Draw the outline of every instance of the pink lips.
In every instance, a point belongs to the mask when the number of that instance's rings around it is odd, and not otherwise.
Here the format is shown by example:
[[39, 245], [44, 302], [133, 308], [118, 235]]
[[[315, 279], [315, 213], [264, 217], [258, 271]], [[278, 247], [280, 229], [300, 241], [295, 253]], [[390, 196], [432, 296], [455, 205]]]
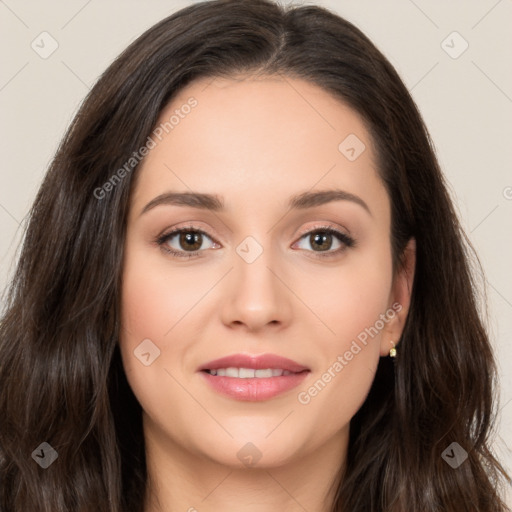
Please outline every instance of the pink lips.
[[293, 360], [272, 354], [251, 355], [243, 354], [236, 354], [228, 356], [208, 362], [201, 366], [198, 370], [209, 370], [221, 368], [235, 367], [240, 368], [265, 369], [270, 368], [287, 370], [296, 373], [309, 369], [301, 365]]
[[[299, 385], [310, 372], [309, 368], [287, 358], [271, 354], [264, 354], [255, 356], [244, 354], [236, 354], [214, 360], [204, 364], [198, 370], [212, 388], [217, 392], [238, 400], [251, 401], [260, 401], [270, 399]], [[265, 378], [240, 378], [212, 375], [206, 371], [229, 367], [255, 369], [280, 369], [292, 372], [291, 374]]]

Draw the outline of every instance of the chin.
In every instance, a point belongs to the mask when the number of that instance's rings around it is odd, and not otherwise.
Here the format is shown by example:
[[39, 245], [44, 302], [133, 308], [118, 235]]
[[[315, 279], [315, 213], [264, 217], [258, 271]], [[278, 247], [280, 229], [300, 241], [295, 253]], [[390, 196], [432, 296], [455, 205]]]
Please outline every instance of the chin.
[[289, 439], [289, 431], [283, 433], [288, 437], [288, 443], [284, 442], [282, 437], [272, 434], [268, 438], [266, 432], [260, 431], [259, 434], [252, 436], [246, 434], [238, 436], [234, 434], [234, 439], [225, 439], [221, 442], [218, 440], [212, 440], [212, 446], [205, 447], [204, 455], [215, 463], [239, 469], [244, 467], [258, 469], [281, 467], [291, 462], [302, 455], [298, 451], [305, 445]]

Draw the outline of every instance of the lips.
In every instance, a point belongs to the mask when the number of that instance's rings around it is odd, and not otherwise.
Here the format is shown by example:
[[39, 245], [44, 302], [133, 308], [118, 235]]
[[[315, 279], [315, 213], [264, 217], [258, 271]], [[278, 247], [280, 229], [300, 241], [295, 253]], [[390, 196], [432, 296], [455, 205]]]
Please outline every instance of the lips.
[[309, 368], [298, 363], [290, 359], [280, 356], [272, 354], [253, 355], [243, 354], [235, 354], [208, 362], [201, 366], [197, 371], [213, 370], [229, 368], [242, 368], [258, 370], [269, 369], [279, 369], [288, 371], [292, 373], [299, 373], [303, 371], [309, 370]]
[[216, 392], [233, 399], [244, 401], [261, 401], [270, 399], [296, 387], [311, 373], [310, 369], [290, 359], [271, 354], [256, 355], [236, 354], [208, 362], [201, 366], [198, 370], [210, 387]]

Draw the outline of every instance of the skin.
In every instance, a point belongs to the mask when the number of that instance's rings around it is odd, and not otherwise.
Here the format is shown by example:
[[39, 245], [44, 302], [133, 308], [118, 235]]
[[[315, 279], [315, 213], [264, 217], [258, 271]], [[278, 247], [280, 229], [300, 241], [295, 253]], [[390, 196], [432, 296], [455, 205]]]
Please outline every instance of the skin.
[[[409, 243], [405, 268], [393, 274], [390, 238], [390, 202], [377, 170], [371, 139], [359, 115], [319, 87], [302, 80], [271, 76], [197, 80], [181, 91], [160, 115], [163, 122], [192, 96], [199, 102], [147, 155], [140, 167], [130, 203], [123, 266], [121, 353], [128, 380], [143, 409], [143, 422], [150, 483], [146, 511], [251, 512], [305, 510], [327, 512], [334, 497], [328, 489], [346, 457], [350, 421], [367, 397], [380, 357], [388, 355], [393, 341], [399, 340], [408, 310], [414, 269], [414, 243]], [[235, 353], [259, 354], [272, 353], [293, 359], [312, 370], [299, 387], [263, 402], [237, 401], [214, 392], [196, 370], [207, 361]], [[361, 332], [370, 327], [398, 301], [402, 309], [349, 361], [307, 404], [299, 403], [298, 393], [311, 387], [351, 346]], [[197, 245], [202, 253], [189, 259], [169, 255], [153, 240], [176, 227], [188, 228], [188, 222], [207, 233]], [[211, 193], [223, 197], [225, 208], [223, 212], [166, 204], [141, 212], [155, 197], [170, 191]], [[286, 203], [293, 194], [336, 188], [356, 195], [365, 202], [371, 213], [354, 201], [340, 200], [302, 210], [289, 210]], [[322, 252], [307, 233], [326, 224], [356, 239], [356, 244], [329, 258], [318, 257]], [[160, 350], [160, 356], [145, 367], [133, 353], [143, 339], [150, 339]], [[356, 134], [367, 148], [352, 162], [337, 147], [350, 134]], [[252, 263], [246, 262], [235, 250], [248, 235], [261, 245], [263, 253]], [[253, 466], [244, 465], [236, 454], [250, 441], [262, 456]], [[332, 253], [345, 244], [332, 237], [323, 244]], [[177, 235], [166, 246], [186, 252]]]

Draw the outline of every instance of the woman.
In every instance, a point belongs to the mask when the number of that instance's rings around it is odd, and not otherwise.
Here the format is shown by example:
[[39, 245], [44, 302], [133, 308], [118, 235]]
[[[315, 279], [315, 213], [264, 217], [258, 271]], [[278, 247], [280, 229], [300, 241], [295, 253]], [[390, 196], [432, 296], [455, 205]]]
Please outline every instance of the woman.
[[487, 335], [477, 312], [468, 245], [458, 223], [425, 128], [410, 95], [388, 61], [357, 28], [326, 10], [312, 6], [283, 8], [271, 2], [217, 0], [188, 7], [161, 21], [136, 40], [105, 72], [86, 99], [64, 139], [36, 198], [0, 332], [0, 440], [1, 510], [102, 511], [228, 510], [391, 511], [506, 511], [499, 494], [500, 479], [507, 476], [490, 451], [488, 435], [493, 423], [494, 362]]

